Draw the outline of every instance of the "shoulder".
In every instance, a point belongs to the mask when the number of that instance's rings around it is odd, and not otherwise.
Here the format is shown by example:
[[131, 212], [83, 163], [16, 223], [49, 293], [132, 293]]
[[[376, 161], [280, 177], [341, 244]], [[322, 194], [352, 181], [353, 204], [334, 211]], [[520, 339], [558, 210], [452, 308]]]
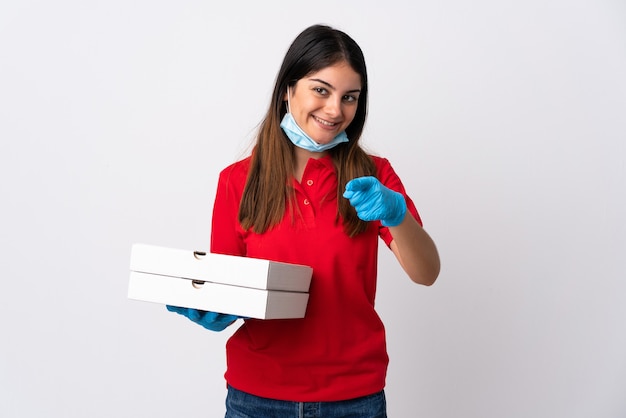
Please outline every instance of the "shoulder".
[[379, 156], [371, 155], [370, 156], [375, 165], [376, 169], [376, 177], [386, 186], [394, 190], [398, 191], [402, 190], [404, 193], [404, 188], [402, 184], [401, 180], [388, 159]]
[[377, 155], [368, 154], [369, 156], [375, 164], [377, 168], [385, 165], [390, 165], [389, 161], [385, 158]]
[[386, 175], [394, 172], [393, 168], [389, 160], [383, 157], [378, 156], [369, 154], [369, 155], [375, 165], [376, 169], [379, 176]]
[[246, 158], [229, 165], [220, 172], [218, 182], [218, 193], [222, 193], [227, 190], [229, 191], [229, 196], [232, 192], [236, 196], [240, 196], [243, 192], [246, 183], [250, 165], [251, 157]]
[[246, 179], [250, 165], [251, 158], [250, 156], [231, 164], [223, 169], [220, 173], [220, 179], [230, 179], [235, 180]]

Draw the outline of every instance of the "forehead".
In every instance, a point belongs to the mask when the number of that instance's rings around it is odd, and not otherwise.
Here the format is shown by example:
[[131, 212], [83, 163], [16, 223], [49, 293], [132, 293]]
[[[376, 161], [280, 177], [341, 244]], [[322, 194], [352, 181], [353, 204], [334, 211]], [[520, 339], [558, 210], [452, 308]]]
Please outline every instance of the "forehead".
[[321, 80], [331, 85], [338, 90], [353, 90], [362, 89], [361, 77], [347, 62], [343, 61], [336, 64], [323, 68], [319, 71], [313, 72], [304, 77], [301, 81], [313, 81]]

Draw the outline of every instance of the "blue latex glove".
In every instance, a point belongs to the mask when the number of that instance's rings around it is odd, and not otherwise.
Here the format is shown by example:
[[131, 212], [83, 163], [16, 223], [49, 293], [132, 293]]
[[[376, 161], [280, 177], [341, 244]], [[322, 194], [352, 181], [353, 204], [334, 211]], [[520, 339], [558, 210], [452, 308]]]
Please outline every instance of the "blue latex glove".
[[168, 311], [180, 314], [188, 318], [192, 321], [212, 331], [222, 331], [240, 317], [238, 316], [207, 311], [203, 311], [195, 309], [166, 305]]
[[380, 220], [383, 226], [397, 226], [403, 221], [407, 210], [406, 202], [403, 195], [384, 186], [377, 178], [370, 176], [354, 178], [346, 184], [346, 189], [343, 196], [349, 200], [351, 205], [355, 208], [359, 218], [365, 221], [369, 221]]

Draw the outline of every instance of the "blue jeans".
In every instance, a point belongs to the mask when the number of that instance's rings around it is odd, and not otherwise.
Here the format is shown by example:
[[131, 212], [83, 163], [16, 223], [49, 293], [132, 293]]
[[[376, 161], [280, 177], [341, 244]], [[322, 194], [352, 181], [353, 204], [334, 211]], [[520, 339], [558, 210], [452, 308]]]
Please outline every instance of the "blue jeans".
[[258, 397], [238, 390], [229, 386], [226, 401], [226, 413], [225, 418], [386, 418], [386, 403], [384, 391], [371, 395], [350, 400], [333, 402], [297, 402], [276, 400]]

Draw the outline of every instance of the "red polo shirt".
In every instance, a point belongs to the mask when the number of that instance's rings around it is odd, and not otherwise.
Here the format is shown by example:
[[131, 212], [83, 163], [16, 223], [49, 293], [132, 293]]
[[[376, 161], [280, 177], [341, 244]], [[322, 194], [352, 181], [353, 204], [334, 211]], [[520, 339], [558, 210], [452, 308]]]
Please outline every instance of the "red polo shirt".
[[[309, 160], [300, 183], [294, 180], [295, 193], [301, 216], [296, 213], [294, 225], [288, 210], [280, 224], [263, 234], [243, 230], [236, 218], [250, 162], [250, 157], [225, 168], [220, 174], [212, 219], [211, 252], [306, 265], [314, 268], [305, 318], [284, 320], [246, 320], [227, 342], [227, 369], [225, 376], [228, 383], [238, 389], [261, 397], [302, 402], [346, 400], [375, 393], [384, 388], [388, 362], [384, 327], [374, 308], [376, 286], [378, 241], [379, 235], [388, 246], [392, 239], [388, 229], [377, 222], [371, 222], [367, 231], [352, 238], [346, 235], [341, 224], [335, 224], [337, 210], [336, 173], [330, 157]], [[386, 159], [374, 157], [379, 180], [388, 187], [405, 195], [409, 211], [421, 222], [411, 198], [407, 197], [402, 183]]]

